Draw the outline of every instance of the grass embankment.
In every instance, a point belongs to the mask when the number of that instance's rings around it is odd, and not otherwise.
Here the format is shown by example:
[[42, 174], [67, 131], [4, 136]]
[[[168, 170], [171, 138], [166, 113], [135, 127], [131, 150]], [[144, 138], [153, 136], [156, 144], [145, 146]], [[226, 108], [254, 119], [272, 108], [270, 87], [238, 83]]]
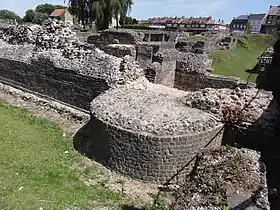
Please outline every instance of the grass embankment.
[[[235, 76], [239, 77], [243, 79], [247, 79], [249, 74], [245, 72], [246, 69], [250, 69], [255, 66], [257, 62], [257, 58], [261, 55], [265, 48], [271, 44], [273, 40], [273, 36], [260, 34], [254, 34], [250, 35], [246, 35], [241, 37], [238, 37], [238, 41], [237, 46], [229, 50], [221, 51], [217, 51], [210, 54], [210, 56], [213, 60], [214, 75], [215, 74], [231, 76]], [[253, 75], [250, 80], [254, 82], [256, 78], [256, 75]]]
[[82, 180], [94, 179], [100, 172], [99, 166], [88, 163], [85, 158], [77, 153], [74, 149], [72, 143], [73, 140], [69, 133], [65, 135], [57, 126], [42, 119], [33, 116], [28, 112], [22, 109], [13, 107], [0, 100], [0, 169], [0, 209], [26, 209], [30, 210], [35, 209], [73, 209], [75, 206], [78, 209], [92, 209], [97, 205], [119, 205], [123, 202], [121, 193], [114, 193], [100, 184], [90, 185], [86, 185]]

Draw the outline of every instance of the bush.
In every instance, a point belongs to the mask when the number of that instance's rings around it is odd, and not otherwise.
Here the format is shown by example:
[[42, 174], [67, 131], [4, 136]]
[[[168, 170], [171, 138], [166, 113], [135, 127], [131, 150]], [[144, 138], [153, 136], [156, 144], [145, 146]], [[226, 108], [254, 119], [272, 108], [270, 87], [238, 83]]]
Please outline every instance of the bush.
[[34, 19], [33, 18], [33, 23], [40, 24], [44, 23], [43, 22], [49, 18], [49, 15], [45, 13], [35, 12]]
[[237, 45], [237, 47], [239, 47], [247, 49], [249, 48], [249, 43], [247, 39], [245, 38], [238, 38]]
[[18, 15], [11, 11], [4, 9], [2, 10], [0, 10], [0, 19], [5, 19], [14, 20], [12, 21], [17, 20], [15, 21], [20, 22], [22, 21], [21, 17], [18, 16]]

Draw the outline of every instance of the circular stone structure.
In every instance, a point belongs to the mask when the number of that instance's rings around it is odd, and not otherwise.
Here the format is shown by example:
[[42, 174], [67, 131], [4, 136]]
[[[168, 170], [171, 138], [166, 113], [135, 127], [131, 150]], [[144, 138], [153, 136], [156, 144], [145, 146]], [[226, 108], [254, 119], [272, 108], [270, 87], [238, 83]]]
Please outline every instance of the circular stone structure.
[[[216, 136], [224, 124], [219, 123], [213, 115], [200, 110], [187, 107], [181, 100], [187, 93], [176, 89], [150, 83], [146, 79], [142, 78], [132, 83], [118, 88], [111, 89], [94, 99], [91, 104], [92, 120], [98, 123], [98, 136], [107, 148], [108, 160], [107, 164], [111, 168], [123, 174], [136, 178], [157, 183], [162, 183], [168, 180], [190, 160], [201, 149], [214, 137], [210, 147], [214, 148], [221, 145], [221, 135]], [[183, 178], [189, 170], [184, 170], [178, 178]]]

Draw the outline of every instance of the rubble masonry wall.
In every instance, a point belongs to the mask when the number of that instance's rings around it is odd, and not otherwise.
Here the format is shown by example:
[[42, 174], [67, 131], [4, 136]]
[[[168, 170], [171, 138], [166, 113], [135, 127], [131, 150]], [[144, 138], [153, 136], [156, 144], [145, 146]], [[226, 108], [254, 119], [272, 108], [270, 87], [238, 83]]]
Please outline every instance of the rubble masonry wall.
[[45, 63], [27, 63], [10, 59], [0, 58], [0, 76], [5, 79], [8, 79], [10, 84], [11, 83], [21, 86], [31, 91], [34, 91], [39, 93], [45, 95], [74, 106], [87, 110], [89, 110], [89, 106], [92, 99], [109, 88], [108, 85], [104, 79], [81, 75], [76, 72], [71, 70], [54, 67], [53, 65]]
[[[194, 135], [172, 136], [156, 136], [149, 134], [136, 133], [130, 130], [127, 130], [120, 127], [111, 125], [92, 116], [93, 126], [95, 123], [98, 128], [99, 137], [104, 139], [97, 139], [105, 145], [101, 146], [108, 149], [108, 166], [116, 171], [134, 178], [148, 181], [156, 183], [164, 183], [170, 178], [189, 161], [214, 137], [215, 137], [209, 147], [212, 148], [220, 147], [222, 140], [223, 132], [215, 138], [217, 133], [221, 130], [223, 126], [222, 124], [213, 129]], [[178, 179], [180, 180], [184, 179], [186, 174], [190, 172], [192, 163], [179, 176]]]
[[188, 91], [195, 91], [206, 88], [218, 88], [216, 89], [225, 88], [234, 89], [238, 87], [242, 88], [246, 88], [247, 86], [246, 81], [244, 81], [236, 77], [224, 76], [218, 75], [214, 75], [209, 73], [203, 74], [192, 73], [181, 70], [177, 68], [175, 71], [175, 80], [174, 87], [181, 90]]

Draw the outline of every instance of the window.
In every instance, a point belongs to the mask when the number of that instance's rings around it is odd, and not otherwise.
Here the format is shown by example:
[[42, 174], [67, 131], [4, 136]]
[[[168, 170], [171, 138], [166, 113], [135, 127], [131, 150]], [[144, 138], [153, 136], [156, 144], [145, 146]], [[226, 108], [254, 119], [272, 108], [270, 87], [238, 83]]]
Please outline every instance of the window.
[[199, 26], [202, 28], [205, 27], [205, 24], [203, 24]]

